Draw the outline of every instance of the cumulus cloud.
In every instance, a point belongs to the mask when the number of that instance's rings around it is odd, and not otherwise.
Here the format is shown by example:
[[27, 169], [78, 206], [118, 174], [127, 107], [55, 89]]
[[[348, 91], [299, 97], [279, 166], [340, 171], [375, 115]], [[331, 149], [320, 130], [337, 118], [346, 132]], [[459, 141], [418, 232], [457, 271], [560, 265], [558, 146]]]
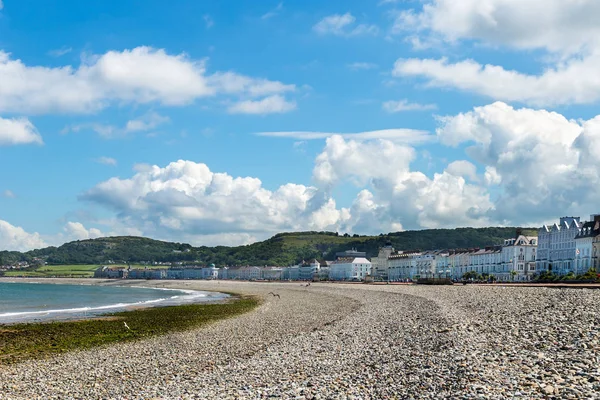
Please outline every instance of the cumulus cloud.
[[[411, 143], [382, 139], [383, 135], [346, 136], [309, 132], [283, 132], [270, 135], [307, 140], [311, 138], [326, 138], [323, 149], [316, 157], [312, 176], [313, 186], [290, 183], [268, 190], [257, 177], [235, 177], [226, 173], [212, 172], [206, 164], [180, 160], [164, 166], [138, 165], [130, 177], [114, 177], [98, 184], [81, 195], [81, 199], [106, 207], [114, 212], [114, 220], [99, 232], [83, 228], [76, 224], [65, 226], [64, 236], [81, 237], [117, 232], [131, 232], [158, 238], [189, 241], [194, 244], [241, 243], [262, 239], [281, 231], [310, 230], [330, 230], [344, 232], [377, 233], [402, 229], [503, 225], [536, 225], [553, 219], [558, 215], [570, 214], [583, 216], [596, 210], [600, 185], [600, 116], [584, 121], [569, 120], [560, 114], [541, 109], [515, 108], [499, 101], [464, 113], [438, 117], [436, 135], [441, 145], [465, 149], [464, 156], [452, 161], [430, 175], [412, 168], [418, 153]], [[342, 186], [357, 193], [349, 206], [338, 204], [333, 194]]]
[[282, 96], [278, 95], [274, 95], [258, 100], [245, 100], [229, 105], [228, 112], [232, 114], [262, 114], [285, 113], [296, 109], [296, 103], [288, 101]]
[[527, 221], [532, 222], [548, 220], [559, 214], [567, 213], [586, 214], [597, 207], [596, 199], [600, 191], [599, 161], [595, 152], [600, 148], [600, 129], [599, 118], [581, 122], [568, 119], [558, 113], [526, 108], [516, 109], [504, 103], [497, 102], [490, 105], [475, 108], [470, 112], [440, 118], [440, 126], [437, 131], [441, 143], [453, 146], [462, 144], [467, 145], [467, 153], [475, 161], [485, 166], [484, 180], [488, 184], [500, 185], [501, 190], [495, 205], [495, 210], [491, 215], [495, 221]]
[[363, 140], [384, 139], [396, 142], [411, 144], [418, 144], [428, 142], [433, 139], [429, 132], [421, 130], [405, 129], [388, 129], [384, 130], [370, 131], [355, 133], [344, 133], [324, 132], [302, 131], [259, 132], [255, 134], [259, 136], [286, 138], [291, 138], [299, 140], [310, 140], [325, 139], [334, 136], [339, 136], [350, 139], [357, 140]]
[[384, 102], [382, 106], [384, 110], [390, 113], [394, 113], [406, 111], [419, 111], [434, 110], [438, 107], [434, 104], [428, 104], [410, 103], [407, 99], [403, 99], [398, 101], [390, 101]]
[[355, 25], [356, 19], [351, 13], [346, 13], [344, 14], [335, 14], [325, 17], [313, 26], [313, 30], [320, 35], [325, 35], [329, 34], [337, 36], [344, 36], [346, 37], [364, 35], [375, 35], [380, 31], [376, 25], [361, 24]]
[[0, 220], [0, 250], [21, 251], [30, 250], [36, 248], [42, 248], [47, 246], [46, 242], [41, 237], [38, 233], [28, 233], [21, 227], [15, 226], [4, 220]]
[[433, 179], [420, 172], [410, 170], [410, 165], [416, 155], [413, 148], [382, 140], [363, 143], [335, 136], [328, 139], [324, 151], [317, 157], [313, 177], [318, 186], [329, 188], [348, 182], [358, 187], [369, 186], [369, 192], [361, 191], [351, 209], [349, 217], [344, 226], [347, 231], [359, 226], [366, 227], [370, 218], [375, 218], [372, 222], [372, 232], [391, 230], [403, 227], [407, 229], [458, 226], [479, 226], [490, 224], [486, 215], [493, 207], [488, 194], [483, 188], [466, 182], [464, 177], [454, 171], [445, 171], [435, 174]]
[[317, 188], [290, 183], [271, 191], [264, 188], [260, 180], [252, 177], [233, 177], [225, 173], [214, 173], [204, 164], [180, 160], [164, 167], [154, 166], [139, 168], [137, 173], [129, 179], [112, 178], [97, 185], [82, 195], [82, 199], [94, 202], [112, 208], [128, 226], [141, 227], [144, 234], [159, 238], [171, 235], [192, 235], [198, 239], [195, 243], [201, 243], [200, 238], [226, 234], [236, 235], [245, 234], [264, 237], [282, 230], [296, 230], [310, 227], [318, 230], [335, 229], [345, 215], [343, 211], [335, 208], [335, 201], [329, 199], [315, 207], [311, 202], [318, 192]]
[[42, 138], [33, 124], [26, 118], [18, 118], [8, 119], [0, 118], [0, 146], [5, 146], [27, 144], [37, 144], [39, 145], [44, 144]]
[[327, 139], [324, 151], [317, 156], [313, 173], [313, 178], [319, 185], [332, 186], [338, 183], [346, 177], [353, 178], [358, 186], [363, 186], [371, 180], [394, 180], [393, 176], [403, 175], [408, 172], [409, 163], [414, 159], [415, 153], [412, 147], [400, 145], [384, 140], [371, 141], [366, 143], [353, 140], [346, 140], [340, 136], [336, 135]]
[[464, 160], [459, 160], [450, 163], [446, 168], [446, 172], [454, 176], [467, 178], [472, 181], [478, 181], [477, 171], [477, 167], [472, 163], [468, 161]]
[[0, 111], [25, 113], [87, 113], [99, 110], [115, 103], [128, 103], [141, 104], [156, 103], [172, 106], [187, 105], [200, 98], [221, 94], [238, 95], [258, 95], [275, 94], [294, 89], [294, 85], [286, 85], [280, 82], [248, 77], [231, 72], [219, 72], [207, 76], [205, 60], [192, 60], [187, 54], [172, 55], [161, 49], [141, 46], [130, 50], [118, 51], [109, 51], [104, 54], [85, 57], [78, 69], [71, 66], [58, 67], [28, 66], [20, 60], [11, 58], [9, 53], [0, 50]]
[[104, 236], [102, 232], [98, 229], [94, 228], [87, 229], [82, 223], [78, 222], [74, 222], [68, 221], [63, 228], [64, 236], [62, 237], [63, 241], [81, 240], [92, 239]]

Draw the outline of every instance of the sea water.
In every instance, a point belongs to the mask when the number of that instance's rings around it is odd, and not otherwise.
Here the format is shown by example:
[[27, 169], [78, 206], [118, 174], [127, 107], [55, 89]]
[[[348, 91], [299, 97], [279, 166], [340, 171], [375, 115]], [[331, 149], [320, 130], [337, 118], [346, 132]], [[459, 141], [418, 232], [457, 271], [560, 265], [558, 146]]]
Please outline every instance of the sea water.
[[225, 294], [199, 291], [110, 285], [112, 286], [59, 284], [44, 283], [0, 282], [0, 323], [30, 322], [50, 320], [61, 320], [91, 317], [106, 313], [125, 310], [140, 307], [161, 306], [218, 301], [229, 296]]

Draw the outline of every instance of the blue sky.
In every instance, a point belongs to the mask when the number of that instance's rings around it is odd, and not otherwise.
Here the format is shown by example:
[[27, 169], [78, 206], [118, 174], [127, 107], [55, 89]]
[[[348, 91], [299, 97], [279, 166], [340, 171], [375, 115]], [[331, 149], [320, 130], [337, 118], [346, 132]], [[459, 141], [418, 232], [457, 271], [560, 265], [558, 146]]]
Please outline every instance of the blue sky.
[[524, 5], [515, 0], [465, 0], [459, 9], [449, 0], [407, 1], [286, 1], [282, 2], [114, 1], [3, 0], [0, 12], [0, 249], [26, 249], [98, 236], [130, 234], [208, 245], [249, 243], [286, 230], [330, 230], [363, 234], [437, 227], [543, 224], [569, 213], [585, 216], [592, 214], [599, 172], [594, 150], [600, 150], [600, 132], [595, 121], [600, 88], [595, 76], [600, 60], [596, 22], [600, 9], [593, 1], [533, 0]]

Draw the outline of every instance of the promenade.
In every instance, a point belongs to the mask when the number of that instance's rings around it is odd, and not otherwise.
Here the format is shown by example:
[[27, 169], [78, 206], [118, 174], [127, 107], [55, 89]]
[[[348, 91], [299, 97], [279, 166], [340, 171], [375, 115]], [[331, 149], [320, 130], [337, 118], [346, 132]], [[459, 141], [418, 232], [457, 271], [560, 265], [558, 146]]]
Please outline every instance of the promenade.
[[262, 283], [211, 281], [146, 281], [138, 284], [207, 290], [228, 291], [260, 296], [265, 302], [253, 312], [200, 329], [137, 342], [66, 354], [44, 361], [30, 361], [0, 370], [0, 399], [62, 398], [181, 399], [222, 398], [226, 399], [245, 398], [365, 399], [374, 398], [504, 398], [518, 396], [529, 398], [597, 398], [600, 388], [600, 290], [559, 290], [541, 287], [509, 287], [505, 285], [484, 285], [448, 286], [311, 284], [308, 288], [299, 283]]

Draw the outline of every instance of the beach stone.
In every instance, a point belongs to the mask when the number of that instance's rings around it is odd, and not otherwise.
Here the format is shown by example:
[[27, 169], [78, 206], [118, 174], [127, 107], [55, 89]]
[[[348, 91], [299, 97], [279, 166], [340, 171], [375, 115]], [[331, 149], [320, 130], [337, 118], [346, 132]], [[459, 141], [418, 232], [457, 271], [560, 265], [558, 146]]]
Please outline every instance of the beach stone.
[[[37, 360], [0, 368], [0, 399], [60, 398], [205, 399], [303, 398], [307, 399], [436, 398], [539, 398], [545, 396], [572, 398], [597, 398], [600, 358], [589, 338], [598, 338], [600, 322], [600, 291], [467, 285], [444, 287], [409, 285], [361, 285], [313, 283], [308, 289], [295, 284], [212, 281], [146, 281], [132, 284], [157, 285], [163, 287], [236, 292], [260, 297], [264, 303], [252, 312], [193, 330], [132, 342], [63, 354], [47, 360]], [[280, 299], [274, 298], [268, 292], [280, 293]]]

